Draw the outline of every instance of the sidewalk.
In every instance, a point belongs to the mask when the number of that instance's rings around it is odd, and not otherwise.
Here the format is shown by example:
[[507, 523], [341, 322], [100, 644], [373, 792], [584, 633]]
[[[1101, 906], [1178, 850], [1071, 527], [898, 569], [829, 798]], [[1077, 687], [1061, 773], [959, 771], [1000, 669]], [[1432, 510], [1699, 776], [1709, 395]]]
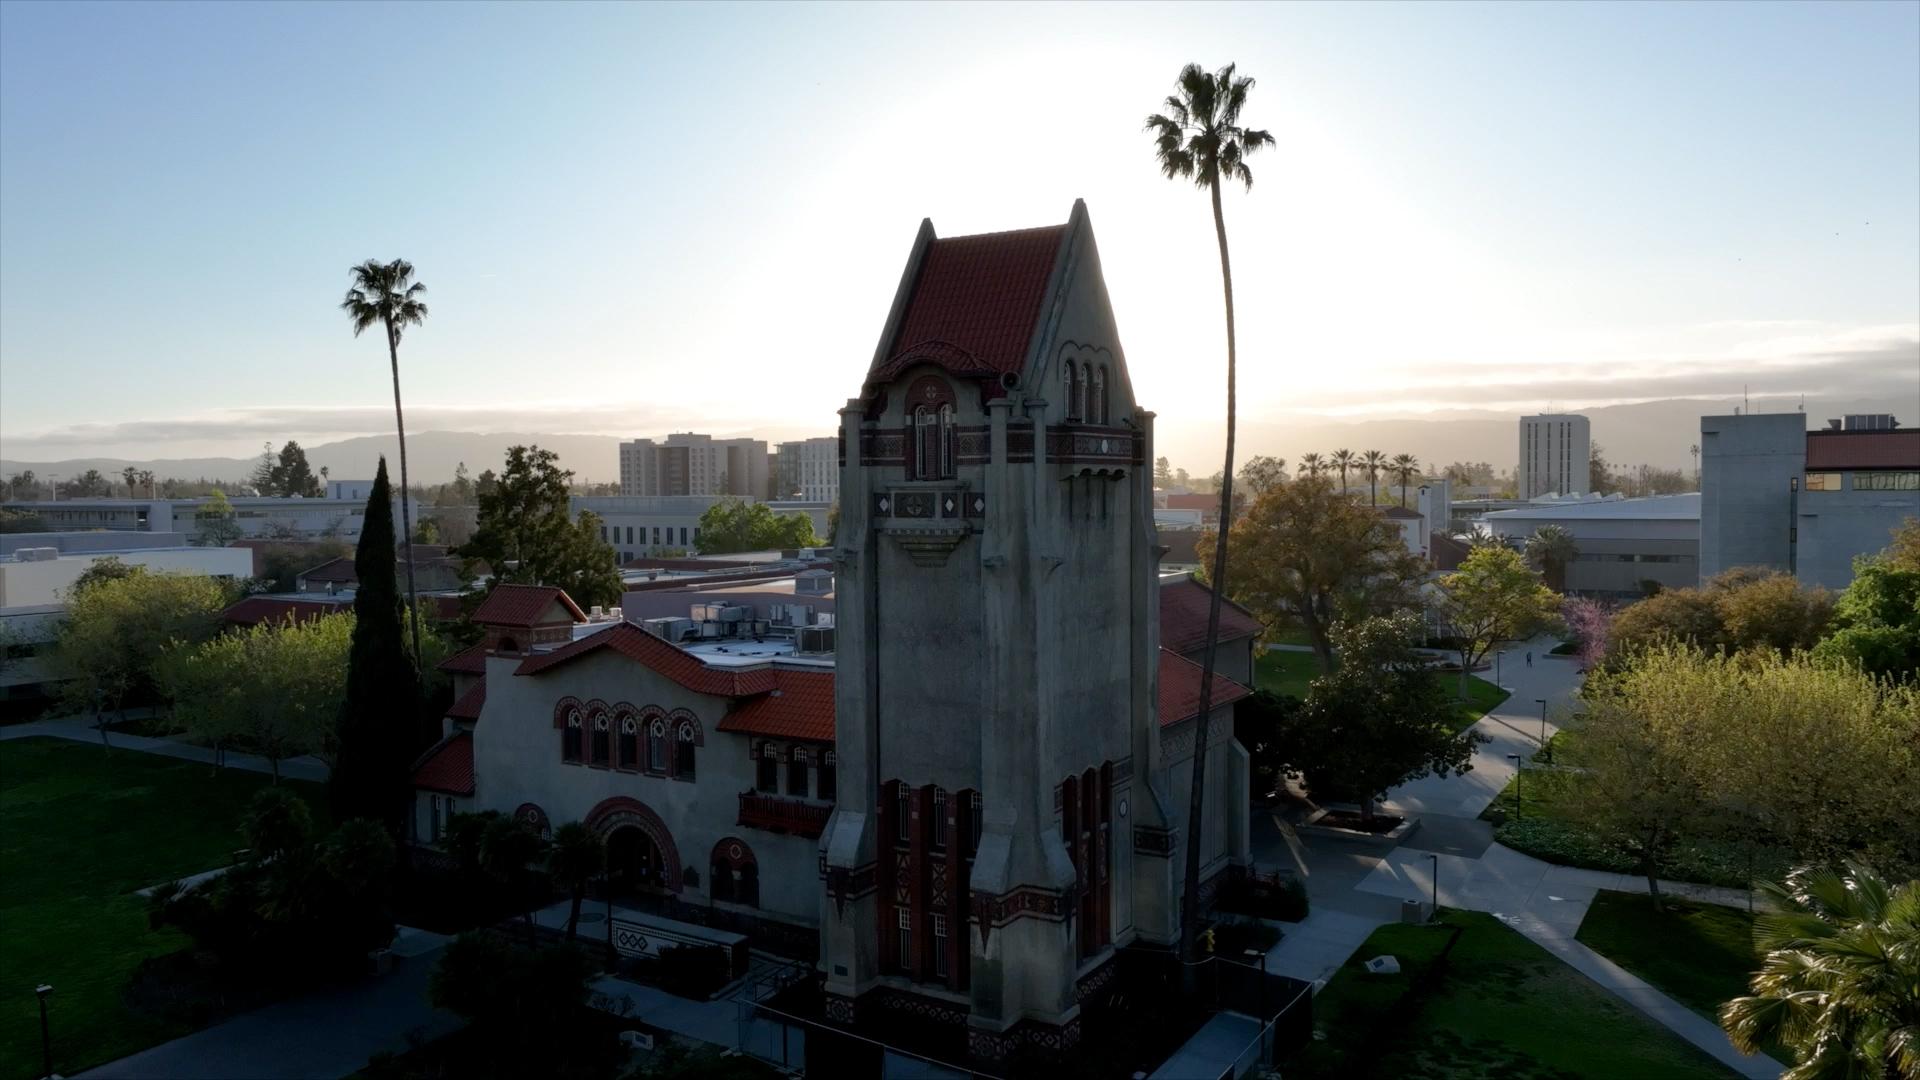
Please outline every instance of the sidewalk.
[[[91, 717], [71, 716], [0, 727], [0, 741], [34, 737], [52, 737], [100, 745], [102, 739]], [[108, 731], [107, 744], [114, 750], [128, 750], [214, 764], [214, 750], [177, 739], [163, 739]], [[282, 760], [279, 764], [280, 778], [324, 783], [330, 771], [326, 763], [311, 755]], [[273, 764], [261, 756], [228, 751], [224, 756], [223, 767], [272, 775]]]

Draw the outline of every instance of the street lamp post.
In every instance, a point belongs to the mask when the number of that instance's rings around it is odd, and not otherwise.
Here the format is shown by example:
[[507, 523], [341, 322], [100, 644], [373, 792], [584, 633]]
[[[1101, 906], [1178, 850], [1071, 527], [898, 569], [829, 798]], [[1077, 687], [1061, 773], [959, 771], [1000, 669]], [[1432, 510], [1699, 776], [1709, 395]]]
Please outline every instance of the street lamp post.
[[51, 1078], [54, 1074], [51, 1052], [47, 999], [53, 989], [50, 984], [38, 984], [35, 991], [38, 998], [43, 1049], [43, 1076]]
[[1504, 655], [1504, 650], [1496, 651], [1496, 686], [1501, 685], [1503, 681], [1501, 674], [1501, 661]]
[[1432, 866], [1431, 886], [1432, 890], [1432, 905], [1430, 911], [1430, 921], [1437, 920], [1438, 910], [1438, 865], [1436, 853], [1428, 853]]
[[1546, 729], [1547, 725], [1547, 699], [1536, 699], [1536, 703], [1540, 705], [1541, 711], [1540, 746], [1546, 755], [1548, 761], [1552, 762], [1552, 751], [1547, 739]]
[[1524, 799], [1521, 785], [1522, 761], [1522, 756], [1518, 754], [1506, 754], [1507, 758], [1514, 762], [1515, 772], [1514, 782], [1515, 786], [1515, 814], [1516, 820], [1520, 819], [1523, 815]]

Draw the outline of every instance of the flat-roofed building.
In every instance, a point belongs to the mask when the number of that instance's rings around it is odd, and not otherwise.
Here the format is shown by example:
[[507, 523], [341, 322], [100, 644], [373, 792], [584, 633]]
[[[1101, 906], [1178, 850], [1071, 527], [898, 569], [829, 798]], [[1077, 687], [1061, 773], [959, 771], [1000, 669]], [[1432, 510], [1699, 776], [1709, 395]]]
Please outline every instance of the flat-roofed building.
[[629, 496], [689, 496], [730, 495], [761, 499], [768, 496], [770, 457], [766, 441], [742, 438], [721, 440], [699, 433], [674, 433], [659, 441], [645, 437], [620, 444], [621, 494]]
[[1699, 493], [1639, 498], [1595, 497], [1540, 499], [1520, 508], [1488, 513], [1483, 520], [1491, 535], [1517, 547], [1546, 525], [1560, 526], [1573, 536], [1577, 553], [1566, 569], [1566, 592], [1616, 598], [1640, 597], [1651, 591], [1648, 582], [1661, 588], [1691, 587], [1699, 581], [1700, 497]]
[[1522, 500], [1549, 494], [1580, 494], [1589, 490], [1591, 443], [1589, 418], [1576, 414], [1542, 414], [1521, 417], [1519, 423], [1518, 495]]
[[839, 483], [838, 438], [831, 436], [779, 443], [775, 453], [775, 498], [832, 503], [838, 499]]

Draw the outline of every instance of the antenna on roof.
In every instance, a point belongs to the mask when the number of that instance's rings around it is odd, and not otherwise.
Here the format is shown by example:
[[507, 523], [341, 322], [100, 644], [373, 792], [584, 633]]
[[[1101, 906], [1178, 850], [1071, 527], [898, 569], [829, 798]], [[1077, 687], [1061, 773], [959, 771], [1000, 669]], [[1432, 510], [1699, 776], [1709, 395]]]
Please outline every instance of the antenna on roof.
[[1743, 403], [1746, 413], [1751, 415], [1751, 408], [1747, 385], [1743, 383]]

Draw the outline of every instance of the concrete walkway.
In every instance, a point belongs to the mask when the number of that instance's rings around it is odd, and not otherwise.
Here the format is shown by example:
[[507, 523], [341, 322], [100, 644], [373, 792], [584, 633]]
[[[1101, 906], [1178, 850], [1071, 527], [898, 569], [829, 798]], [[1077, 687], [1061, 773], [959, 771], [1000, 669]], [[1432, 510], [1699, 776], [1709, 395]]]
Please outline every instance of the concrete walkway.
[[[1552, 638], [1508, 647], [1499, 672], [1512, 697], [1474, 726], [1488, 740], [1475, 748], [1472, 771], [1462, 776], [1420, 779], [1390, 790], [1384, 806], [1422, 818], [1422, 827], [1395, 848], [1315, 836], [1310, 846], [1275, 814], [1255, 815], [1254, 838], [1258, 861], [1289, 867], [1308, 884], [1310, 917], [1291, 928], [1268, 955], [1268, 970], [1323, 985], [1378, 926], [1398, 920], [1404, 900], [1432, 901], [1437, 868], [1440, 905], [1492, 913], [1609, 991], [1745, 1077], [1774, 1079], [1783, 1068], [1769, 1057], [1740, 1055], [1717, 1026], [1575, 940], [1578, 927], [1599, 890], [1644, 891], [1644, 878], [1550, 865], [1493, 842], [1493, 826], [1477, 817], [1515, 775], [1514, 754], [1524, 761], [1539, 749], [1542, 730], [1539, 700], [1547, 701], [1546, 736], [1551, 737], [1581, 681], [1575, 664], [1549, 655]], [[1745, 907], [1745, 891], [1662, 881], [1662, 891], [1677, 898]], [[1523, 659], [1529, 647], [1535, 655], [1530, 668]]]
[[265, 1007], [78, 1075], [83, 1077], [118, 1080], [337, 1080], [361, 1069], [372, 1055], [382, 1052], [403, 1053], [418, 1040], [432, 1040], [457, 1030], [465, 1021], [432, 1006], [427, 999], [428, 981], [446, 938], [405, 927], [393, 946], [397, 959], [392, 971], [381, 977]]
[[[51, 737], [100, 745], [101, 738], [92, 717], [83, 715], [57, 718], [0, 727], [0, 740], [40, 737]], [[127, 750], [213, 764], [216, 756], [211, 748], [194, 745], [180, 738], [156, 738], [109, 731], [107, 737], [108, 745], [115, 750]], [[324, 783], [330, 770], [325, 762], [312, 755], [282, 760], [278, 765], [280, 778]], [[261, 756], [228, 751], [224, 756], [223, 767], [271, 775], [274, 770], [272, 763]]]

